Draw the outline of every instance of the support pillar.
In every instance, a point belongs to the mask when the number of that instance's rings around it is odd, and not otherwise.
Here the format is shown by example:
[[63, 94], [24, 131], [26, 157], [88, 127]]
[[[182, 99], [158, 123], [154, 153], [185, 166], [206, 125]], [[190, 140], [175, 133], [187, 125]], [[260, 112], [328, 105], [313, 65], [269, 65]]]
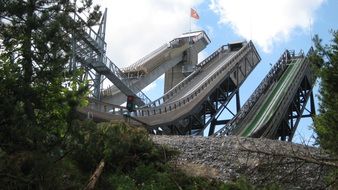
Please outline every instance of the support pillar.
[[196, 49], [191, 46], [191, 47], [184, 52], [182, 61], [173, 67], [168, 71], [165, 74], [164, 89], [164, 93], [168, 92], [171, 89], [175, 86], [191, 73], [193, 71], [193, 67], [198, 63], [198, 54], [200, 50], [201, 49]]
[[209, 136], [213, 135], [215, 130], [215, 126], [217, 121], [216, 119], [213, 119], [211, 122], [209, 131], [208, 136]]
[[236, 93], [236, 110], [238, 114], [241, 108], [240, 100], [239, 89], [238, 89]]
[[310, 112], [311, 116], [315, 116], [316, 114], [315, 106], [313, 92], [311, 89], [310, 100], [310, 104], [311, 114]]
[[[95, 39], [99, 42], [105, 41], [106, 28], [107, 12], [107, 8], [106, 8], [102, 18], [100, 24], [98, 31], [98, 38], [99, 36], [102, 40]], [[102, 75], [98, 73], [96, 73], [94, 81], [94, 91], [93, 95], [96, 99], [101, 100], [101, 95], [100, 97], [102, 86], [101, 82], [102, 76]], [[105, 54], [105, 44], [99, 44], [102, 51], [102, 54], [99, 59], [100, 59], [99, 62], [102, 62], [103, 54]]]

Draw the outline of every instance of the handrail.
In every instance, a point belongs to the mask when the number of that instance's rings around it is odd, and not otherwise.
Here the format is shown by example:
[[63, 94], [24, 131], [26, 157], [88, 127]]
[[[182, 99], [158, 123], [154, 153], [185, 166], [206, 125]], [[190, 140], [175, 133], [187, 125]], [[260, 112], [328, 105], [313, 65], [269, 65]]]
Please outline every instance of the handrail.
[[[154, 57], [160, 53], [158, 52], [160, 52], [170, 47], [175, 47], [175, 46], [177, 43], [180, 44], [180, 39], [183, 39], [181, 38], [176, 38], [170, 41], [171, 42], [166, 43], [148, 54], [129, 66], [120, 69], [124, 72], [128, 72], [136, 70], [136, 68], [141, 66], [145, 63], [144, 62]], [[204, 37], [204, 35], [202, 31], [201, 33], [193, 37], [193, 41], [195, 42]], [[187, 38], [186, 36], [185, 38]]]
[[101, 54], [102, 53], [106, 51], [106, 49], [107, 45], [105, 41], [96, 33], [92, 28], [88, 26], [84, 20], [76, 13], [74, 13], [74, 17], [72, 19], [77, 22], [82, 24], [80, 25], [83, 26], [84, 26], [84, 32], [91, 38], [95, 40], [98, 45], [98, 47], [103, 47]]
[[136, 70], [137, 67], [139, 67], [144, 64], [145, 61], [147, 61], [152, 58], [159, 54], [160, 52], [168, 48], [169, 47], [170, 47], [169, 43], [166, 43], [164, 44], [150, 53], [140, 59], [134, 63], [129, 66], [122, 68], [120, 69], [124, 72], [128, 72]]
[[146, 104], [150, 103], [152, 101], [142, 92], [143, 91], [139, 89], [134, 85], [132, 84], [130, 80], [124, 80], [128, 78], [105, 54], [102, 59], [102, 63], [105, 64], [107, 68], [108, 68], [112, 71], [114, 75], [118, 77], [123, 84], [124, 84], [134, 93]]
[[169, 99], [171, 97], [177, 92], [185, 85], [189, 83], [200, 71], [207, 63], [209, 63], [214, 60], [214, 58], [221, 54], [221, 53], [225, 53], [224, 49], [226, 49], [223, 47], [227, 47], [224, 45], [222, 46], [209, 56], [200, 63], [195, 66], [193, 73], [192, 73], [183, 80], [176, 85], [166, 93], [163, 97], [165, 97], [165, 99]]
[[233, 65], [238, 63], [236, 59], [242, 59], [243, 55], [245, 55], [249, 52], [251, 47], [253, 46], [252, 41], [244, 46], [231, 58], [227, 62], [227, 64], [223, 65], [219, 70], [198, 88], [196, 89], [189, 95], [184, 98], [178, 100], [170, 103], [169, 104], [161, 105], [157, 107], [145, 107], [136, 109], [136, 112], [135, 112], [137, 116], [146, 116], [160, 114], [172, 111], [176, 109], [181, 107], [190, 102], [208, 87], [208, 85], [212, 82], [223, 72], [227, 69], [229, 68], [233, 68]]
[[128, 108], [121, 106], [112, 104], [100, 101], [93, 98], [88, 98], [89, 102], [89, 104], [90, 105], [86, 106], [94, 110], [98, 110], [103, 112], [110, 113], [116, 115], [122, 115], [129, 111], [126, 109]]
[[203, 61], [196, 65], [198, 67], [202, 67], [204, 66], [211, 61], [218, 55], [222, 52], [223, 52], [228, 49], [228, 46], [227, 45], [223, 45], [214, 52], [206, 58]]
[[[132, 84], [129, 80], [124, 80], [128, 78], [127, 77], [112, 61], [108, 58], [104, 52], [101, 52], [96, 58], [96, 63], [102, 64], [104, 65], [126, 86], [141, 99], [141, 101], [145, 103], [146, 104], [150, 102], [152, 101], [142, 92], [142, 91]], [[102, 43], [106, 44], [105, 43], [101, 37], [97, 35], [97, 34], [92, 28], [87, 26], [88, 31], [85, 30], [85, 33], [90, 37], [96, 39], [96, 42]], [[74, 18], [78, 19], [81, 23], [84, 23], [84, 21], [80, 16], [76, 14], [74, 14], [78, 16]], [[88, 32], [89, 30], [89, 34]]]

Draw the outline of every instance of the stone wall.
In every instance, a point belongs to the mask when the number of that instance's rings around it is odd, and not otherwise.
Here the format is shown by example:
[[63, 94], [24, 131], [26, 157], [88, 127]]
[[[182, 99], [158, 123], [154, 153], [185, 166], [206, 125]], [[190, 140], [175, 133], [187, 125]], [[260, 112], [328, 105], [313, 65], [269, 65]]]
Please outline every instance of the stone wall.
[[189, 175], [196, 175], [219, 179], [225, 181], [234, 181], [240, 177], [244, 177], [257, 186], [265, 186], [269, 184], [276, 183], [284, 189], [325, 189], [326, 185], [324, 181], [324, 176], [328, 173], [329, 167], [321, 164], [327, 156], [323, 153], [321, 149], [308, 147], [287, 142], [276, 141], [267, 139], [258, 139], [234, 137], [234, 136], [227, 137], [173, 136], [152, 136], [154, 142], [161, 145], [165, 145], [178, 150], [182, 153], [172, 161], [176, 164]]

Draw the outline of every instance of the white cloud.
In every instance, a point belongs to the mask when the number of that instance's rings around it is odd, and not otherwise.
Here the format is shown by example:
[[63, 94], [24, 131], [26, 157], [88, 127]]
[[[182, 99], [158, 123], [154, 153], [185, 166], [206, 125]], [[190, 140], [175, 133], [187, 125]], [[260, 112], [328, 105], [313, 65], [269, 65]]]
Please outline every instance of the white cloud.
[[[198, 5], [203, 0], [189, 0], [185, 1], [177, 0], [125, 0], [121, 1], [113, 0], [95, 0], [94, 3], [101, 5], [102, 8], [108, 8], [108, 16], [106, 33], [107, 51], [108, 56], [117, 66], [122, 67], [128, 66], [165, 43], [180, 35], [185, 32], [189, 31], [190, 8]], [[195, 22], [192, 27], [196, 28]]]
[[315, 10], [326, 0], [211, 0], [209, 8], [217, 14], [220, 18], [219, 23], [224, 24], [230, 24], [235, 33], [247, 39], [251, 39], [260, 45], [265, 52], [269, 52], [275, 43], [278, 42], [288, 40], [291, 34], [297, 29], [306, 30], [310, 27], [313, 20]]

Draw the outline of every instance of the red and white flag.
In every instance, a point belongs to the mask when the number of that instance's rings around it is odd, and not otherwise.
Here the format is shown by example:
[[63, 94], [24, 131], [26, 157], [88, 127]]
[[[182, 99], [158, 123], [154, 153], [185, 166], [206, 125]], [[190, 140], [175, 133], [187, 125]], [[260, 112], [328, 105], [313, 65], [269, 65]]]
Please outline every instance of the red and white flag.
[[197, 11], [191, 8], [191, 17], [197, 19], [199, 19], [199, 15], [198, 15]]

